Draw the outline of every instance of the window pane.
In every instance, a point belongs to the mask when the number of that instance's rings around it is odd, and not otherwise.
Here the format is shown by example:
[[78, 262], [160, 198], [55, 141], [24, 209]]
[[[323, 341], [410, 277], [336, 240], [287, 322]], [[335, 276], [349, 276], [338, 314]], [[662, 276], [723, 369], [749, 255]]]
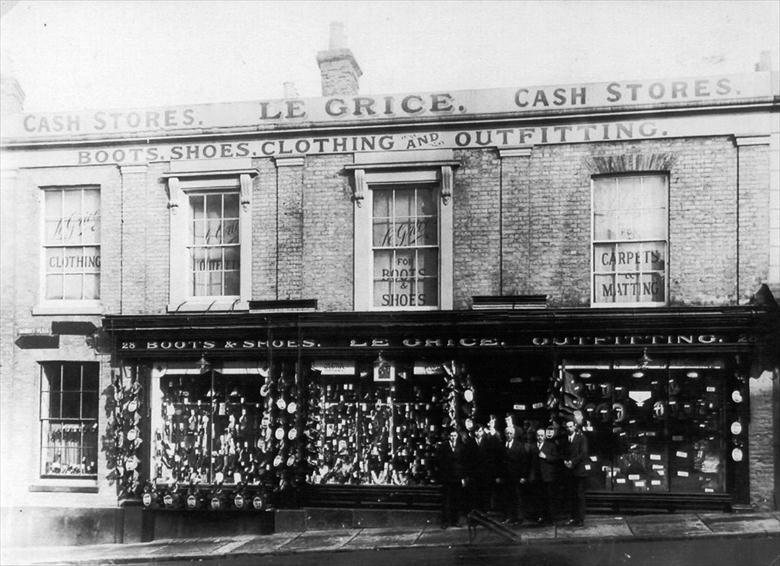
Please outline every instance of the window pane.
[[594, 244], [594, 259], [593, 264], [596, 272], [611, 272], [615, 270], [617, 260], [617, 256], [615, 252], [615, 244]]
[[388, 247], [393, 245], [392, 223], [388, 222], [380, 222], [375, 220], [373, 226], [373, 245], [376, 247]]
[[78, 392], [62, 392], [62, 413], [60, 417], [70, 419], [77, 419], [81, 418], [81, 407], [80, 403], [81, 399], [81, 394]]
[[96, 363], [92, 364], [82, 364], [83, 370], [83, 390], [97, 393], [99, 389], [98, 365]]
[[60, 275], [48, 275], [46, 278], [46, 299], [51, 300], [58, 300], [63, 298], [63, 277]]
[[438, 306], [438, 277], [427, 277], [422, 280], [422, 286], [421, 284], [422, 291], [419, 302], [419, 306]]
[[62, 391], [79, 391], [81, 388], [81, 365], [76, 363], [62, 363], [63, 372]]
[[62, 414], [61, 407], [61, 395], [60, 391], [50, 391], [48, 395], [48, 401], [49, 412], [47, 416], [54, 418], [60, 418]]
[[395, 195], [394, 208], [394, 215], [397, 219], [412, 216], [415, 209], [414, 202], [414, 189], [400, 188], [394, 190]]
[[224, 215], [226, 219], [229, 218], [237, 219], [239, 216], [239, 193], [226, 193], [224, 196]]
[[373, 303], [375, 307], [387, 307], [392, 306], [391, 282], [389, 281], [375, 281], [374, 286]]
[[82, 412], [81, 417], [88, 419], [98, 419], [98, 396], [96, 391], [84, 391], [82, 394]]
[[391, 270], [393, 251], [376, 251], [374, 254], [374, 279], [387, 279], [391, 277]]
[[222, 194], [211, 194], [209, 195], [205, 195], [206, 203], [206, 215], [209, 220], [214, 219], [218, 219], [222, 217]]
[[207, 272], [203, 271], [196, 271], [193, 276], [193, 296], [205, 296], [208, 294], [206, 285], [207, 283]]
[[642, 275], [642, 281], [641, 302], [658, 302], [664, 300], [665, 290], [665, 276], [661, 273], [651, 273]]
[[615, 278], [615, 302], [621, 303], [636, 302], [639, 300], [639, 292], [641, 288], [640, 281], [640, 276], [637, 274], [618, 274]]
[[418, 262], [416, 267], [418, 277], [438, 277], [438, 249], [426, 249], [418, 251], [417, 258]]
[[82, 277], [79, 273], [78, 275], [65, 275], [64, 277], [63, 298], [71, 300], [82, 300]]
[[229, 247], [224, 247], [224, 269], [228, 271], [238, 271], [240, 268], [240, 248], [236, 246]]
[[225, 271], [225, 286], [224, 295], [240, 295], [240, 271]]
[[63, 198], [61, 190], [44, 190], [45, 206], [45, 218], [48, 220], [58, 221], [62, 216], [62, 206]]
[[437, 219], [434, 217], [429, 218], [422, 218], [417, 221], [416, 236], [417, 237], [416, 244], [419, 245], [437, 245], [438, 241]]
[[226, 220], [224, 223], [224, 244], [235, 244], [239, 242], [239, 219], [234, 219], [232, 220]]
[[222, 295], [222, 271], [212, 271], [208, 273], [208, 296], [218, 296]]
[[206, 245], [217, 245], [221, 244], [222, 230], [222, 224], [220, 218], [209, 219], [206, 224], [206, 231], [204, 237], [204, 241]]
[[417, 196], [417, 216], [433, 216], [437, 215], [437, 205], [434, 194], [434, 190], [431, 188], [418, 189]]
[[373, 193], [373, 214], [374, 218], [385, 218], [390, 217], [390, 203], [393, 192], [392, 190], [375, 190]]
[[81, 216], [81, 228], [83, 243], [98, 243], [100, 240], [100, 194], [98, 189], [85, 189], [83, 192], [83, 208]]
[[616, 292], [613, 275], [596, 275], [594, 278], [594, 302], [601, 303], [610, 303], [615, 302], [616, 296]]
[[207, 228], [207, 223], [202, 220], [194, 220], [192, 226], [192, 245], [203, 245], [206, 243], [205, 236]]
[[193, 220], [200, 220], [204, 218], [204, 201], [205, 197], [202, 195], [190, 195], [190, 201], [192, 212]]
[[58, 364], [48, 364], [43, 366], [44, 375], [42, 381], [42, 391], [58, 391], [62, 389], [61, 370], [61, 366]]

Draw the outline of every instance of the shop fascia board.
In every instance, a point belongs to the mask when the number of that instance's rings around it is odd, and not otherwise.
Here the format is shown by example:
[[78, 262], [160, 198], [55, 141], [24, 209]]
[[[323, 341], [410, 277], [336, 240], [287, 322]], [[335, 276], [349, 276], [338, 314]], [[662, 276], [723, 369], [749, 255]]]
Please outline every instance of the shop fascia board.
[[472, 114], [461, 116], [433, 116], [378, 118], [370, 120], [345, 120], [337, 123], [329, 122], [300, 122], [290, 126], [279, 124], [261, 125], [257, 124], [226, 127], [134, 132], [120, 132], [115, 135], [89, 134], [63, 136], [7, 137], [0, 138], [0, 149], [24, 149], [64, 147], [84, 145], [120, 145], [124, 143], [135, 143], [142, 139], [145, 143], [160, 142], [164, 143], [259, 137], [270, 134], [279, 135], [313, 134], [328, 135], [377, 130], [388, 131], [413, 127], [439, 128], [472, 126], [487, 127], [504, 127], [510, 124], [525, 124], [532, 125], [541, 121], [552, 124], [557, 121], [619, 119], [678, 116], [682, 114], [712, 114], [760, 111], [764, 112], [777, 111], [780, 107], [777, 97], [759, 97], [752, 99], [714, 102], [708, 101], [662, 104], [649, 104], [626, 107], [601, 107], [531, 110], [500, 113]]
[[347, 329], [358, 331], [397, 333], [415, 328], [439, 328], [457, 332], [470, 329], [483, 334], [493, 326], [501, 332], [516, 333], [570, 331], [597, 333], [619, 333], [685, 330], [699, 332], [711, 330], [760, 332], [774, 325], [777, 312], [745, 306], [723, 308], [715, 307], [656, 309], [552, 309], [455, 311], [397, 312], [264, 313], [135, 315], [107, 315], [104, 319], [104, 328], [109, 334], [155, 332], [175, 330], [228, 332], [265, 330], [282, 332], [295, 330], [313, 332], [319, 330], [326, 333]]

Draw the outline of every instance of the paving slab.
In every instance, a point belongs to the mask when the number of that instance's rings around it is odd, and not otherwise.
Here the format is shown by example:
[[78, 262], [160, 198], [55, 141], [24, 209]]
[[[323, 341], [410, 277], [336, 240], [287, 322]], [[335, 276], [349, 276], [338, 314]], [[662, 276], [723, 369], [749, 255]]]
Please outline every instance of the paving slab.
[[307, 531], [280, 547], [280, 551], [328, 550], [335, 550], [341, 548], [358, 534], [360, 530], [356, 529], [352, 530], [316, 531]]
[[263, 554], [275, 552], [295, 539], [299, 537], [302, 533], [288, 533], [277, 533], [255, 537], [241, 545], [233, 549], [232, 552], [238, 554]]
[[450, 546], [455, 546], [468, 544], [469, 538], [467, 527], [452, 527], [445, 529], [434, 527], [429, 527], [422, 532], [416, 541], [416, 545], [421, 546], [439, 545]]
[[743, 533], [747, 534], [762, 533], [780, 533], [780, 520], [774, 517], [763, 514], [741, 514], [728, 516], [718, 515], [699, 515], [704, 523], [715, 533], [723, 534], [728, 533]]
[[416, 531], [392, 529], [374, 528], [368, 528], [363, 530], [356, 536], [343, 546], [347, 549], [385, 548], [390, 547], [405, 547], [412, 546], [417, 540], [423, 530]]
[[556, 527], [553, 525], [543, 525], [545, 526], [521, 527], [517, 531], [523, 541], [532, 541], [553, 540], [556, 536]]
[[557, 526], [556, 538], [561, 539], [573, 539], [592, 538], [596, 539], [607, 538], [632, 537], [632, 533], [625, 520], [621, 518], [611, 519], [586, 519], [584, 526], [580, 527]]
[[626, 521], [634, 536], [656, 538], [654, 537], [675, 538], [712, 534], [712, 532], [702, 520], [695, 514], [688, 515], [660, 515], [633, 517], [628, 517]]

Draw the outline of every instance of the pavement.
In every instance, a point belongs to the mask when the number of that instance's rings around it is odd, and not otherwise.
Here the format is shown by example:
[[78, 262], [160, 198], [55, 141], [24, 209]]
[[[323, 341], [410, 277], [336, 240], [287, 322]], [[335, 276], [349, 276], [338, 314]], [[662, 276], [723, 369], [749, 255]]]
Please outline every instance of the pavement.
[[587, 518], [583, 527], [521, 525], [512, 528], [520, 537], [520, 543], [513, 543], [480, 525], [472, 541], [466, 526], [444, 529], [431, 526], [412, 528], [374, 528], [275, 533], [266, 535], [244, 535], [225, 537], [156, 540], [144, 543], [110, 544], [60, 547], [9, 547], [0, 549], [0, 563], [4, 566], [39, 565], [99, 565], [170, 562], [213, 562], [227, 557], [290, 558], [309, 559], [311, 554], [335, 552], [341, 553], [394, 549], [407, 552], [411, 549], [495, 547], [518, 545], [540, 549], [546, 545], [572, 544], [572, 549], [582, 544], [639, 542], [688, 541], [708, 545], [708, 539], [721, 542], [725, 539], [762, 539], [762, 544], [769, 543], [773, 557], [776, 538], [777, 558], [771, 564], [780, 564], [780, 512], [762, 513], [697, 513], [613, 516], [593, 515]]

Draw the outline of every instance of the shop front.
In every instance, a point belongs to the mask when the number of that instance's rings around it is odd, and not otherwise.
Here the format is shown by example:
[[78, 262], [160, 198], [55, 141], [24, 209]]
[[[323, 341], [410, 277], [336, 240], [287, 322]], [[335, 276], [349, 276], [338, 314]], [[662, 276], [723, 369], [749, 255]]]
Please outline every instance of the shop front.
[[406, 313], [245, 313], [208, 315], [108, 316], [103, 326], [114, 343], [117, 390], [139, 391], [134, 416], [118, 420], [116, 434], [137, 451], [117, 452], [130, 483], [127, 493], [152, 510], [253, 511], [284, 508], [323, 507], [436, 510], [440, 504], [437, 447], [449, 429], [466, 430], [491, 416], [529, 432], [581, 412], [591, 448], [588, 504], [592, 509], [695, 508], [729, 508], [749, 501], [749, 378], [761, 369], [775, 315], [762, 307], [643, 309], [549, 309]]

